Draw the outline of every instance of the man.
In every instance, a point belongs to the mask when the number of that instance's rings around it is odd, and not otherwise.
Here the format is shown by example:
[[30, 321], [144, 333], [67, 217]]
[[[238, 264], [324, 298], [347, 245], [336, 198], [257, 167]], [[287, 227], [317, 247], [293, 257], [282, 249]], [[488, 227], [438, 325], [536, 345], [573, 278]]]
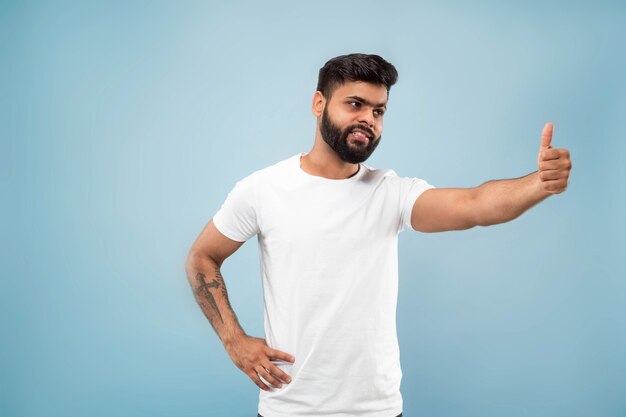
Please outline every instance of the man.
[[[258, 413], [262, 417], [331, 416], [395, 417], [402, 414], [401, 375], [395, 320], [398, 281], [397, 260], [397, 235], [404, 227], [427, 233], [465, 229], [510, 221], [552, 194], [565, 191], [571, 167], [568, 150], [551, 148], [552, 125], [548, 123], [543, 129], [538, 160], [538, 171], [518, 179], [491, 181], [474, 188], [435, 188], [418, 178], [400, 178], [391, 170], [377, 170], [362, 164], [380, 143], [389, 90], [398, 78], [395, 67], [377, 55], [352, 54], [333, 58], [320, 70], [317, 91], [313, 94], [312, 111], [317, 119], [316, 137], [310, 153], [297, 155], [252, 174], [238, 182], [191, 248], [187, 263], [187, 275], [199, 303], [234, 363], [261, 389]], [[245, 335], [229, 302], [225, 284], [219, 269], [223, 262], [254, 234], [258, 236], [264, 297], [264, 322], [266, 339]]]

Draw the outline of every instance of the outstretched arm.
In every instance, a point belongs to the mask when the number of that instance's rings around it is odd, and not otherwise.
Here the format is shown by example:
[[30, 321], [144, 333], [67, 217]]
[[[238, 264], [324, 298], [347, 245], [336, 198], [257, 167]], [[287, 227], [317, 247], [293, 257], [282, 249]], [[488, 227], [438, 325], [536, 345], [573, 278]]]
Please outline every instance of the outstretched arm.
[[187, 258], [186, 266], [187, 278], [193, 290], [196, 299], [202, 310], [221, 340], [227, 352], [236, 366], [249, 376], [260, 389], [269, 390], [259, 376], [277, 388], [281, 387], [283, 383], [289, 383], [292, 379], [273, 363], [272, 359], [279, 359], [290, 362], [295, 361], [291, 355], [269, 347], [264, 339], [247, 336], [241, 327], [229, 301], [225, 283], [219, 268], [225, 259], [237, 250], [243, 243], [229, 239], [218, 231], [211, 220], [204, 229], [192, 247]]
[[424, 232], [436, 232], [452, 230], [462, 230], [477, 226], [486, 226], [505, 222], [515, 219], [527, 210], [552, 194], [558, 194], [566, 190], [572, 164], [567, 150], [551, 148], [553, 125], [548, 122], [543, 129], [540, 149], [537, 161], [539, 170], [522, 178], [490, 181], [474, 188], [444, 188], [427, 190], [417, 199], [413, 206], [411, 218], [412, 227], [416, 230]]

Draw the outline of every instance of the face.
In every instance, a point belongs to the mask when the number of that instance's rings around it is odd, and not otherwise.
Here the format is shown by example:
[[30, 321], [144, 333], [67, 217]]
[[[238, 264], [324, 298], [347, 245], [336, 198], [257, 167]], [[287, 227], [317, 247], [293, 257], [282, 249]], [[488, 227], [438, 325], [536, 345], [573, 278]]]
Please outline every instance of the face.
[[385, 86], [361, 82], [346, 82], [334, 91], [331, 97], [324, 106], [320, 123], [320, 133], [325, 142], [332, 148], [343, 161], [350, 163], [359, 163], [368, 159], [380, 142], [382, 132], [383, 120], [388, 94]]

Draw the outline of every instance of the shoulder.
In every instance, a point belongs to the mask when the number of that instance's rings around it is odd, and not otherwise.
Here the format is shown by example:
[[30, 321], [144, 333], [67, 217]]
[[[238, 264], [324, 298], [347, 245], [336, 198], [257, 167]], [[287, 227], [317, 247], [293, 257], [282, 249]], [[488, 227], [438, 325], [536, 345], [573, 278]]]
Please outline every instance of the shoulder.
[[415, 188], [422, 189], [422, 191], [428, 188], [432, 188], [434, 187], [421, 178], [400, 176], [392, 169], [379, 169], [370, 167], [362, 164], [366, 171], [363, 177], [366, 182], [377, 183], [384, 187], [403, 192]]
[[300, 155], [296, 155], [280, 161], [274, 164], [257, 170], [242, 178], [238, 183], [239, 184], [250, 186], [253, 185], [257, 186], [266, 183], [270, 183], [278, 179], [284, 178], [289, 175], [295, 165], [295, 160]]
[[364, 171], [362, 178], [364, 181], [371, 182], [379, 182], [383, 180], [387, 180], [388, 178], [397, 177], [397, 175], [395, 171], [391, 169], [382, 168], [375, 168], [361, 163], [361, 167]]
[[393, 169], [385, 168], [373, 168], [367, 165], [361, 164], [361, 167], [366, 171], [363, 173], [362, 180], [365, 182], [371, 184], [376, 184], [381, 185], [387, 187], [391, 186], [392, 187], [410, 179], [411, 178], [407, 178], [399, 177], [397, 173]]

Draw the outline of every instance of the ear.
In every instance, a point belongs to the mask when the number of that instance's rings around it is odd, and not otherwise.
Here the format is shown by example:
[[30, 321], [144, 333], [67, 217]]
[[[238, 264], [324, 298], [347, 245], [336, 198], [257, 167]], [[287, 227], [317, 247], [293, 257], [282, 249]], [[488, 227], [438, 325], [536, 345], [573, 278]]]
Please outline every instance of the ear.
[[320, 91], [316, 91], [313, 96], [312, 105], [312, 112], [315, 117], [321, 117], [323, 113], [324, 108], [326, 104], [326, 100], [322, 93]]

